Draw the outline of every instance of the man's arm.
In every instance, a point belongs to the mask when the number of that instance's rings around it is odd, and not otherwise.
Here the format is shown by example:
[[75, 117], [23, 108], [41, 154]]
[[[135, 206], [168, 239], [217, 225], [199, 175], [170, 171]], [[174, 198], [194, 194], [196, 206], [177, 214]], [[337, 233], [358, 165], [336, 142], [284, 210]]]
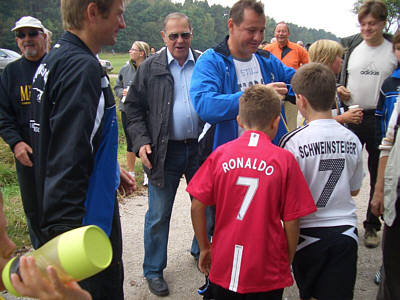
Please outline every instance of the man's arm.
[[3, 139], [10, 147], [14, 154], [17, 160], [22, 164], [26, 166], [32, 166], [32, 163], [30, 159], [28, 154], [32, 154], [32, 149], [23, 139], [21, 135], [21, 131], [18, 124], [17, 119], [16, 113], [13, 108], [8, 94], [7, 87], [8, 82], [7, 69], [5, 69], [1, 77], [0, 84], [0, 135]]
[[239, 99], [243, 92], [240, 91], [228, 94], [224, 93], [223, 88], [225, 82], [233, 82], [232, 77], [236, 75], [228, 71], [225, 64], [216, 60], [216, 55], [211, 52], [211, 50], [207, 50], [198, 60], [196, 63], [191, 80], [190, 89], [190, 94], [193, 105], [196, 111], [202, 120], [211, 124], [217, 123], [230, 120], [235, 120], [239, 109]]
[[384, 179], [385, 171], [388, 159], [388, 156], [382, 156], [379, 161], [378, 171], [377, 176], [374, 193], [373, 197], [371, 201], [371, 212], [378, 217], [383, 215], [384, 211]]
[[292, 264], [295, 255], [298, 242], [299, 234], [299, 221], [300, 220], [297, 219], [289, 221], [284, 221], [284, 228], [288, 245], [289, 259], [290, 264]]
[[197, 199], [193, 198], [191, 206], [191, 215], [192, 223], [194, 230], [196, 238], [200, 247], [199, 266], [200, 271], [207, 275], [208, 275], [211, 267], [211, 245], [208, 239], [206, 225], [206, 219], [205, 215], [206, 205], [205, 205]]

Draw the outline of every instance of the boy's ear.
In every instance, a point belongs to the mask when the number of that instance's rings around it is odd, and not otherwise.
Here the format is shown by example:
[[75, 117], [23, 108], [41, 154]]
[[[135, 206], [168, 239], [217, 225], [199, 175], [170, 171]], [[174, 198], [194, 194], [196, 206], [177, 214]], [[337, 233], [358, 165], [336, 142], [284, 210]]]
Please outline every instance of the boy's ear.
[[304, 110], [306, 108], [307, 104], [308, 104], [306, 99], [303, 95], [299, 94], [296, 94], [296, 103], [297, 107], [301, 110], [302, 109]]
[[244, 127], [241, 121], [240, 116], [241, 115], [237, 115], [236, 121], [237, 119], [238, 124], [241, 128], [245, 128]]
[[272, 120], [271, 124], [271, 128], [273, 131], [278, 130], [280, 119], [280, 115], [279, 115], [273, 120]]

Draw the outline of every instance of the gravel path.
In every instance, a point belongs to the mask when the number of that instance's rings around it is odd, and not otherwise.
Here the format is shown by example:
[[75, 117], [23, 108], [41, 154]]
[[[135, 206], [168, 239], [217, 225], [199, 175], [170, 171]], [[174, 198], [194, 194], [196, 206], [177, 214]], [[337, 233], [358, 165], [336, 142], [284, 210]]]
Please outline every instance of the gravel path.
[[[185, 190], [186, 184], [183, 179], [179, 187], [173, 210], [171, 222], [168, 252], [168, 265], [164, 272], [164, 277], [170, 287], [170, 295], [164, 299], [202, 299], [195, 291], [204, 283], [204, 277], [197, 269], [194, 261], [190, 253], [190, 247], [193, 234], [190, 218], [190, 199]], [[124, 200], [120, 206], [121, 218], [124, 241], [124, 252], [125, 282], [124, 286], [126, 299], [159, 299], [148, 291], [147, 283], [142, 274], [142, 265], [144, 253], [143, 248], [143, 236], [144, 216], [147, 209], [147, 190], [143, 194]], [[360, 238], [357, 282], [355, 288], [355, 300], [374, 300], [378, 288], [373, 282], [373, 278], [381, 262], [381, 248], [367, 249]], [[355, 199], [358, 207], [359, 235], [361, 238], [364, 233], [361, 222], [364, 218], [367, 206], [369, 187], [369, 179], [367, 175], [363, 183], [363, 187], [359, 195]], [[298, 300], [298, 295], [296, 285], [285, 289], [284, 300]], [[3, 294], [7, 300], [15, 298]]]
[[[186, 185], [185, 181], [181, 180], [174, 206], [171, 223], [168, 253], [168, 265], [164, 272], [164, 277], [170, 287], [170, 295], [164, 299], [202, 299], [197, 294], [197, 288], [203, 284], [205, 278], [197, 269], [194, 261], [190, 253], [190, 247], [193, 234], [190, 218], [190, 198], [185, 191]], [[143, 231], [144, 217], [147, 207], [147, 194], [128, 199], [121, 206], [122, 225], [124, 240], [125, 289], [126, 299], [159, 299], [148, 291], [147, 283], [142, 275], [143, 249]], [[367, 249], [363, 244], [363, 240], [361, 237], [359, 248], [358, 271], [354, 300], [371, 300], [376, 298], [377, 287], [373, 282], [373, 278], [381, 262], [381, 248]], [[355, 198], [358, 208], [359, 236], [363, 237], [364, 231], [362, 225], [367, 207], [369, 192], [369, 177], [365, 176], [361, 193]], [[289, 300], [299, 300], [297, 289], [295, 285], [285, 290], [284, 299]]]

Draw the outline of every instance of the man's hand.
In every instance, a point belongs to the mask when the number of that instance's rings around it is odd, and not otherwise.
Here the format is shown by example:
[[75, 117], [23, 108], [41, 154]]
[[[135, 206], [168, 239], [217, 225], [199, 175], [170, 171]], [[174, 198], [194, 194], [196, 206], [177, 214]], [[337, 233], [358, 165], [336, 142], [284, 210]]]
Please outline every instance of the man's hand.
[[132, 176], [125, 170], [121, 168], [120, 169], [120, 185], [118, 189], [119, 189], [120, 193], [121, 193], [125, 196], [129, 196], [131, 194], [136, 190], [137, 190], [137, 184], [135, 178]]
[[211, 268], [211, 248], [210, 248], [200, 251], [199, 260], [198, 265], [201, 272], [208, 276]]
[[36, 264], [33, 257], [26, 257], [22, 256], [20, 260], [20, 273], [22, 280], [20, 278], [17, 274], [12, 274], [11, 277], [12, 284], [17, 292], [23, 296], [38, 298], [42, 300], [91, 300], [92, 298], [88, 292], [84, 290], [75, 282], [62, 283], [59, 278], [54, 268], [50, 266], [46, 269], [48, 279], [43, 276]]
[[148, 157], [148, 155], [152, 153], [151, 146], [148, 144], [141, 146], [139, 150], [139, 156], [144, 166], [145, 166], [149, 169], [152, 169], [152, 165], [149, 160]]
[[379, 217], [383, 215], [384, 211], [384, 196], [383, 192], [375, 190], [373, 197], [371, 201], [371, 211], [375, 216]]
[[32, 154], [32, 149], [29, 145], [22, 141], [20, 142], [18, 142], [14, 147], [13, 151], [16, 158], [21, 164], [28, 167], [32, 167], [34, 165], [33, 164], [29, 157], [28, 153], [31, 154]]
[[359, 125], [362, 122], [363, 118], [363, 112], [361, 108], [354, 108], [356, 109], [351, 109], [336, 117], [334, 118], [338, 121], [343, 124], [351, 123]]
[[337, 93], [339, 96], [340, 100], [345, 102], [349, 100], [351, 95], [350, 90], [349, 90], [344, 86], [339, 86], [337, 89]]
[[128, 89], [126, 88], [124, 89], [123, 90], [122, 95], [125, 96], [127, 95], [128, 91]]
[[273, 88], [276, 92], [282, 96], [282, 99], [284, 99], [284, 98], [288, 92], [288, 90], [286, 84], [287, 83], [281, 82], [274, 82], [266, 85], [267, 86]]

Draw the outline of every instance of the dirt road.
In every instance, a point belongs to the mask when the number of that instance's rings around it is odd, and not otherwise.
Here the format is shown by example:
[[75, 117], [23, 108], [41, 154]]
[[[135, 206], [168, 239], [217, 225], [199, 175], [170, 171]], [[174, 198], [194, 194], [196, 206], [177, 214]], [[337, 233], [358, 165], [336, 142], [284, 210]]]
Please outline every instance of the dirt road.
[[[190, 247], [193, 234], [190, 218], [190, 199], [185, 190], [186, 185], [183, 179], [180, 184], [174, 206], [171, 222], [168, 252], [168, 265], [164, 272], [164, 277], [170, 287], [170, 295], [164, 299], [202, 299], [197, 293], [197, 288], [203, 284], [205, 278], [197, 269], [190, 253]], [[125, 298], [129, 300], [159, 299], [148, 291], [147, 283], [142, 275], [143, 249], [143, 236], [144, 216], [147, 209], [147, 195], [146, 190], [143, 195], [136, 196], [125, 200], [120, 206], [123, 235], [124, 251], [123, 257], [125, 270]], [[354, 300], [372, 300], [376, 297], [377, 287], [373, 282], [373, 278], [381, 262], [381, 248], [371, 249], [366, 249], [360, 238], [357, 283], [356, 281]], [[367, 207], [369, 188], [369, 180], [368, 175], [364, 180], [361, 192], [355, 199], [358, 207], [359, 235], [361, 238], [364, 233], [361, 222], [363, 221]], [[284, 300], [298, 300], [298, 295], [296, 285], [286, 289], [284, 295]], [[17, 298], [2, 294], [7, 300], [16, 299]]]
[[[164, 277], [170, 287], [170, 295], [164, 299], [202, 299], [197, 293], [197, 288], [203, 284], [204, 277], [197, 269], [190, 253], [190, 247], [193, 234], [190, 218], [190, 198], [184, 190], [186, 185], [183, 179], [180, 184], [174, 206], [171, 223], [168, 252], [168, 265], [164, 272]], [[143, 231], [144, 217], [147, 207], [147, 194], [128, 199], [121, 206], [121, 212], [124, 241], [125, 291], [126, 299], [159, 299], [148, 291], [147, 283], [142, 275], [143, 249]], [[363, 244], [363, 240], [361, 237], [359, 248], [358, 271], [354, 300], [371, 300], [376, 298], [377, 287], [373, 282], [373, 278], [381, 262], [381, 248], [367, 249]], [[355, 198], [358, 208], [359, 236], [363, 237], [364, 231], [362, 225], [367, 207], [369, 188], [369, 179], [367, 175], [363, 183], [363, 187], [359, 195]], [[285, 290], [284, 299], [289, 300], [298, 300], [297, 289], [295, 285]]]

